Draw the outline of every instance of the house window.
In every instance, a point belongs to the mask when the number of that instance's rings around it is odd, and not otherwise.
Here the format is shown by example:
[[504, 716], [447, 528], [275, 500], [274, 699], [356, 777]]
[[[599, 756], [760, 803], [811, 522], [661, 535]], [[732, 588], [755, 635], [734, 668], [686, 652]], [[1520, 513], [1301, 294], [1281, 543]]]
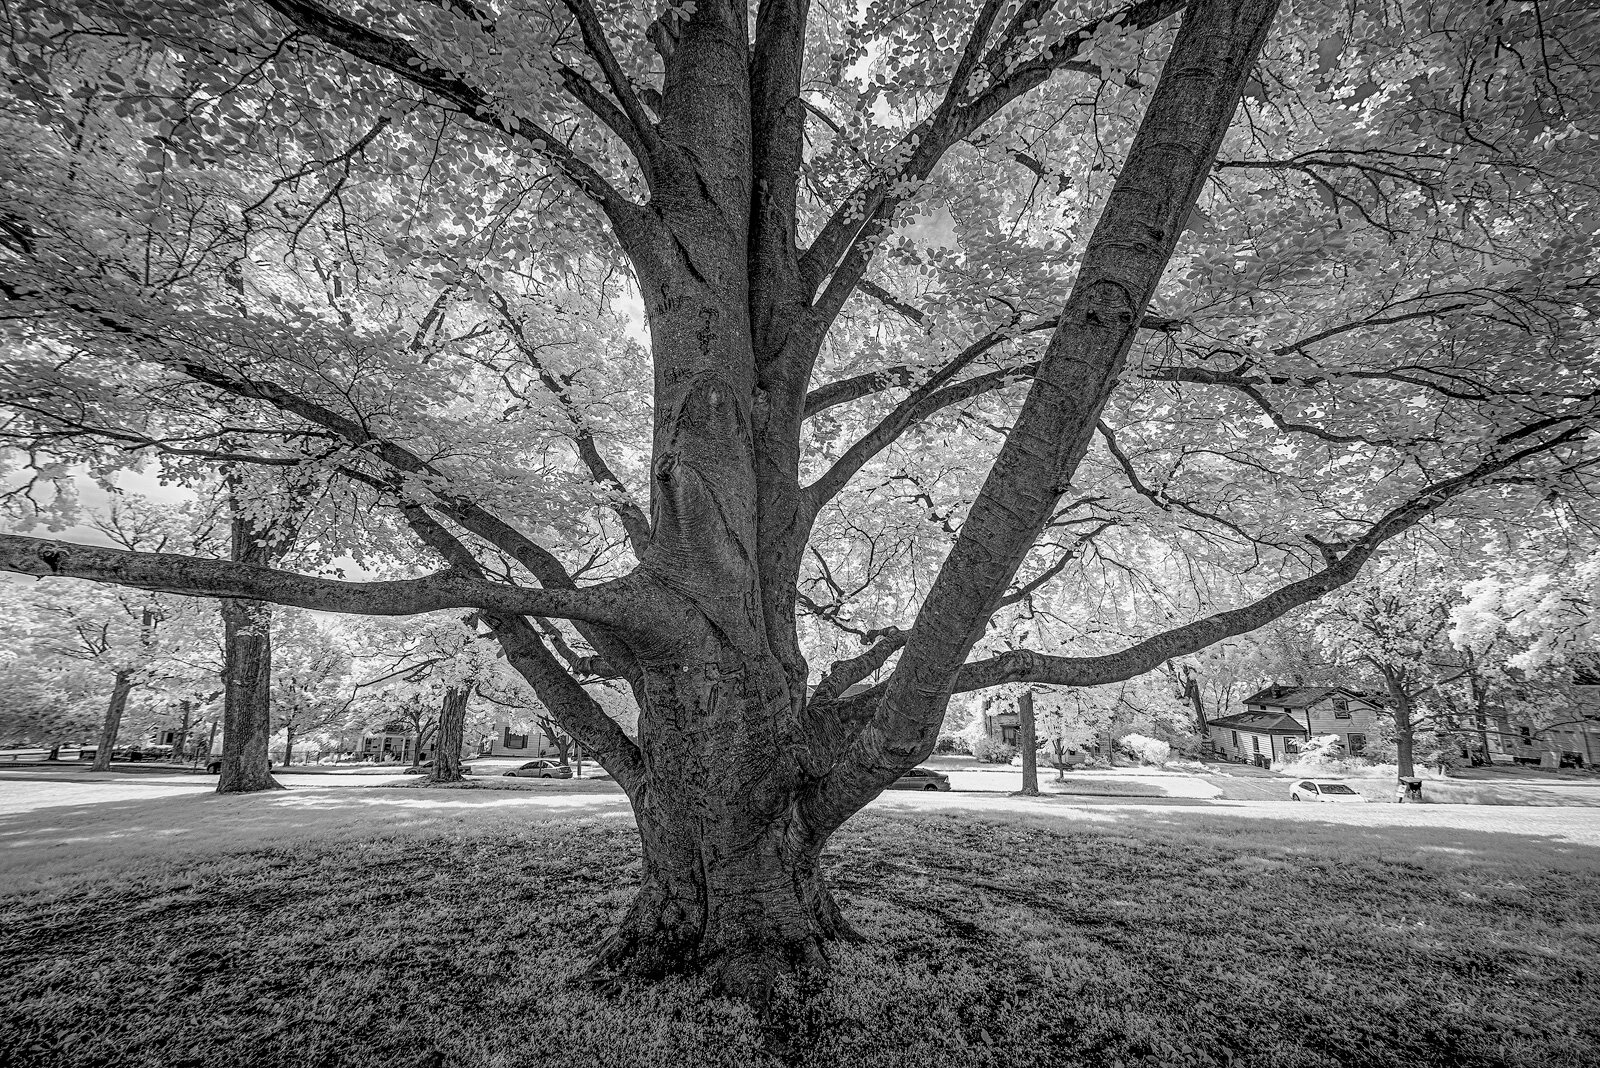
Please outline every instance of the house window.
[[1298, 740], [1291, 738], [1285, 738], [1283, 743], [1285, 754], [1291, 756], [1298, 755], [1300, 751], [1300, 746]]
[[526, 749], [528, 746], [528, 734], [513, 734], [507, 728], [504, 733], [504, 747], [508, 749]]
[[1253, 752], [1259, 754], [1261, 750], [1259, 736], [1252, 735], [1251, 738]]
[[1523, 725], [1519, 729], [1522, 745], [1532, 745], [1532, 735], [1530, 727]]
[[1347, 752], [1352, 756], [1360, 756], [1364, 751], [1366, 743], [1366, 738], [1364, 734], [1357, 733], [1347, 734]]
[[1017, 745], [1018, 737], [1019, 728], [1014, 726], [1002, 725], [1001, 730], [1001, 743], [1008, 745]]
[[1240, 748], [1240, 738], [1237, 731], [1231, 731], [1232, 743], [1232, 747], [1236, 749]]

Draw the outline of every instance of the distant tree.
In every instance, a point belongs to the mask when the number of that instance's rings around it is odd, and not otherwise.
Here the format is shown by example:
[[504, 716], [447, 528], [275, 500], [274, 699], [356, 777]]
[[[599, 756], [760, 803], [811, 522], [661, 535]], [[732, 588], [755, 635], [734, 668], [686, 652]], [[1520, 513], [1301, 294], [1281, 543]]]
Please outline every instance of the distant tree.
[[284, 733], [284, 767], [291, 765], [296, 740], [341, 726], [349, 719], [356, 694], [351, 673], [352, 656], [339, 644], [338, 636], [324, 629], [305, 613], [291, 612], [279, 613], [273, 624], [274, 661], [270, 687], [273, 728]]
[[[106, 679], [90, 664], [71, 659], [37, 655], [14, 658], [0, 665], [0, 744], [31, 744], [49, 747], [53, 758], [63, 742], [82, 742], [101, 725], [107, 705]], [[0, 628], [0, 638], [12, 640], [4, 628]]]
[[1590, 695], [1596, 683], [1595, 663], [1600, 651], [1600, 555], [1584, 549], [1563, 555], [1544, 545], [1541, 552], [1499, 559], [1484, 575], [1464, 584], [1463, 602], [1452, 608], [1450, 638], [1460, 658], [1473, 669], [1458, 687], [1458, 701], [1469, 710], [1474, 724], [1482, 730], [1491, 714], [1530, 731], [1530, 740], [1562, 729], [1587, 728], [1600, 721], [1600, 708]]
[[1399, 777], [1415, 776], [1415, 754], [1419, 740], [1425, 740], [1436, 761], [1455, 749], [1451, 734], [1456, 725], [1446, 687], [1461, 680], [1467, 671], [1450, 646], [1451, 609], [1460, 603], [1461, 578], [1430, 554], [1394, 560], [1319, 605], [1317, 634], [1340, 662], [1379, 680], [1384, 702], [1382, 714], [1392, 729]]

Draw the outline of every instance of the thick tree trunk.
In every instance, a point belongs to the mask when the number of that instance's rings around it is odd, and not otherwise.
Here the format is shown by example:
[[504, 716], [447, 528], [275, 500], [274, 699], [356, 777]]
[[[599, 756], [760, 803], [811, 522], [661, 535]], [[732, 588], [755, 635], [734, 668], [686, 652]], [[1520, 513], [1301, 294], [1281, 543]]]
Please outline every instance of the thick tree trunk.
[[[271, 775], [268, 750], [271, 733], [271, 603], [245, 598], [223, 598], [220, 605], [224, 628], [224, 690], [223, 749], [217, 793], [244, 793], [283, 788]], [[273, 567], [288, 550], [296, 532], [292, 521], [265, 522], [240, 506], [248, 488], [234, 471], [225, 474], [233, 513], [231, 521], [231, 557], [237, 562]]]
[[1035, 744], [1035, 718], [1034, 697], [1031, 689], [1026, 689], [1020, 696], [1018, 701], [1019, 717], [1019, 744], [1022, 762], [1022, 794], [1036, 796], [1040, 794], [1037, 772], [1037, 752]]
[[[643, 882], [617, 929], [599, 951], [596, 968], [643, 978], [681, 971], [702, 971], [727, 994], [764, 1001], [779, 975], [814, 972], [826, 965], [829, 942], [861, 938], [842, 915], [818, 864], [822, 845], [789, 820], [770, 823], [753, 814], [735, 818], [730, 811], [715, 823], [642, 818]], [[739, 788], [731, 781], [726, 786], [730, 803]]]
[[271, 775], [268, 760], [268, 743], [272, 732], [270, 712], [271, 608], [266, 602], [229, 598], [220, 601], [224, 628], [224, 706], [221, 772], [217, 789], [218, 794], [244, 793], [283, 788]]
[[437, 731], [437, 743], [429, 779], [435, 783], [458, 782], [462, 780], [462, 764], [460, 756], [467, 706], [471, 691], [465, 686], [453, 686], [447, 690], [440, 709]]
[[91, 767], [91, 771], [105, 771], [110, 769], [112, 752], [117, 738], [129, 695], [133, 686], [131, 669], [124, 669], [116, 672], [106, 714], [103, 721], [95, 757]]

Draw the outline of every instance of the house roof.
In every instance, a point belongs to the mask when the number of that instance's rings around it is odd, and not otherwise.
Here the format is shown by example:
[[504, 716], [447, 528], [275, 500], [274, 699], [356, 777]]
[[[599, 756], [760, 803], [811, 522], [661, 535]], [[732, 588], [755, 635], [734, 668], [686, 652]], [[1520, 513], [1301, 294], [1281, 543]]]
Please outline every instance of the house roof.
[[1229, 729], [1239, 729], [1262, 733], [1283, 733], [1304, 734], [1306, 729], [1304, 723], [1298, 722], [1291, 714], [1280, 712], [1245, 712], [1207, 721], [1209, 725]]
[[1382, 699], [1377, 695], [1343, 686], [1324, 687], [1280, 686], [1275, 684], [1242, 699], [1245, 704], [1264, 704], [1284, 708], [1304, 708], [1331, 694], [1339, 693], [1375, 704], [1382, 704]]

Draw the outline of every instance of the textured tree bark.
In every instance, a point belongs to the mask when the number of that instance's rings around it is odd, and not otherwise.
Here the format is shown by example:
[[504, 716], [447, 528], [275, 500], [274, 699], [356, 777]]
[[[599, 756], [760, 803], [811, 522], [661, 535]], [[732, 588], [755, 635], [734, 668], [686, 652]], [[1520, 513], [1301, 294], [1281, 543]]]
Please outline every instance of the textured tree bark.
[[1038, 784], [1034, 697], [1031, 689], [1025, 689], [1018, 699], [1019, 721], [1019, 745], [1022, 761], [1022, 787], [1020, 792], [1026, 795], [1038, 796], [1040, 792]]
[[285, 727], [285, 745], [284, 758], [282, 763], [285, 770], [292, 762], [292, 755], [294, 742], [296, 735], [292, 725]]
[[103, 721], [95, 756], [90, 771], [105, 771], [110, 769], [112, 752], [119, 732], [129, 695], [133, 686], [130, 668], [116, 671], [106, 714]]
[[463, 779], [461, 751], [466, 711], [471, 692], [467, 686], [451, 686], [442, 700], [437, 729], [437, 740], [429, 780], [436, 783], [459, 782]]
[[[271, 708], [271, 626], [273, 606], [270, 602], [249, 598], [221, 598], [220, 608], [224, 626], [224, 694], [223, 749], [217, 793], [244, 793], [283, 788], [271, 774], [268, 747], [273, 730]], [[274, 526], [263, 522], [246, 508], [241, 498], [248, 491], [235, 472], [225, 474], [231, 510], [230, 547], [233, 561], [261, 566], [272, 565], [286, 553], [295, 538], [292, 521]]]
[[223, 749], [217, 794], [245, 793], [283, 788], [272, 776], [268, 761], [268, 744], [272, 733], [270, 703], [271, 641], [271, 606], [265, 602], [230, 598], [221, 601], [221, 612], [224, 628], [224, 690]]
[[681, 971], [702, 971], [726, 993], [763, 1001], [780, 975], [812, 973], [826, 967], [829, 942], [861, 939], [842, 914], [826, 884], [819, 863], [822, 839], [805, 831], [792, 816], [770, 824], [753, 816], [698, 823], [658, 816], [639, 820], [643, 857], [643, 884], [614, 933], [601, 947], [594, 966], [598, 970], [648, 978]]

